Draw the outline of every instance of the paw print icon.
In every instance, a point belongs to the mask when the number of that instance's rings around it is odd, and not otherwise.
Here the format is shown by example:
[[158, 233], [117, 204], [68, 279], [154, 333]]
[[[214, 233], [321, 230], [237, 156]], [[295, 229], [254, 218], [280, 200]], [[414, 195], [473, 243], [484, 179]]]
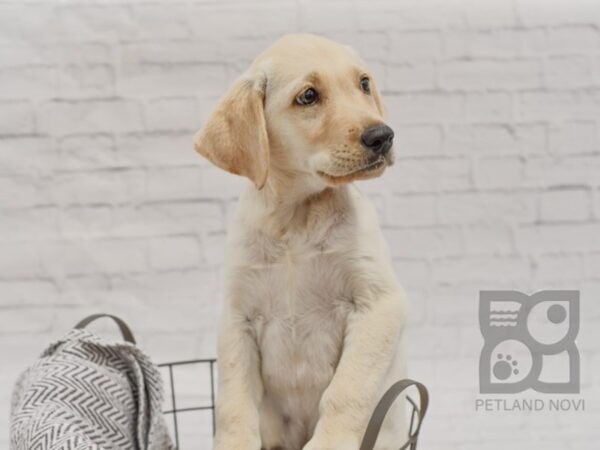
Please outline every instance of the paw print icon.
[[542, 291], [529, 295], [516, 291], [481, 291], [480, 297], [479, 321], [484, 343], [480, 358], [480, 393], [517, 393], [530, 389], [544, 393], [580, 393], [580, 360], [576, 342], [576, 338], [579, 331], [579, 291], [556, 290], [554, 291]]

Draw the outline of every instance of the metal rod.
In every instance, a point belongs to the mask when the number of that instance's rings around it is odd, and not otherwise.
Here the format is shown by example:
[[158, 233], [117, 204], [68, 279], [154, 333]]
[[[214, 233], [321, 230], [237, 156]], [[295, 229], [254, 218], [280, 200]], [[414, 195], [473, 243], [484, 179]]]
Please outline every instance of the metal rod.
[[215, 404], [214, 383], [214, 361], [210, 361], [210, 369], [211, 391], [211, 397], [212, 415], [212, 419], [213, 437], [215, 434], [216, 427], [215, 410]]
[[195, 407], [183, 408], [175, 410], [171, 410], [163, 411], [163, 414], [173, 414], [181, 412], [200, 411], [209, 410], [213, 410], [212, 406], [198, 406], [200, 407]]
[[173, 364], [168, 364], [170, 380], [171, 393], [173, 412], [173, 417], [176, 449], [179, 449], [179, 441], [178, 430], [177, 413], [176, 400], [174, 383], [173, 370]]
[[416, 415], [418, 411], [418, 409], [415, 402], [413, 401], [411, 397], [408, 396], [406, 397], [412, 406], [411, 416], [409, 428], [409, 437], [411, 437], [413, 433], [413, 429], [414, 421]]
[[174, 362], [158, 364], [158, 367], [166, 367], [182, 365], [200, 363], [213, 363], [217, 360], [213, 358], [208, 358], [210, 359], [203, 359], [189, 360]]

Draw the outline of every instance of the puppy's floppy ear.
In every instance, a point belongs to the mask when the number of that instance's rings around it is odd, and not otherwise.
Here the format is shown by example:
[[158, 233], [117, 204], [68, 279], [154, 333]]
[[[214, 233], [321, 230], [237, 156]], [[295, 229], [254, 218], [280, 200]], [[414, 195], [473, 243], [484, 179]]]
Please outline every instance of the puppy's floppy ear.
[[226, 95], [222, 98], [204, 126], [196, 134], [194, 138], [195, 150], [217, 166], [232, 173], [245, 176], [252, 180], [257, 189], [261, 189], [266, 181], [269, 163], [269, 145], [264, 112], [264, 102], [266, 86], [266, 77], [263, 73], [253, 72], [245, 74], [235, 82]]

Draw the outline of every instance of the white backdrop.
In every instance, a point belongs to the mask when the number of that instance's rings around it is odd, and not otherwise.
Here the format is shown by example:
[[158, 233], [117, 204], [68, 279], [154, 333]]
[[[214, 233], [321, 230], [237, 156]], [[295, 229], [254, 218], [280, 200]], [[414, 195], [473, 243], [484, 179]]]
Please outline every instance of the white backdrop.
[[[397, 164], [378, 180], [360, 184], [376, 204], [399, 277], [411, 295], [412, 307], [409, 337], [410, 375], [429, 384], [433, 399], [422, 442], [423, 450], [545, 449], [597, 450], [600, 437], [600, 88], [600, 3], [596, 0], [258, 1], [122, 1], [0, 1], [0, 446], [7, 448], [9, 395], [16, 375], [51, 341], [89, 312], [106, 311], [122, 316], [132, 325], [141, 343], [157, 362], [215, 355], [215, 323], [221, 297], [221, 272], [225, 229], [244, 181], [213, 168], [193, 152], [190, 139], [218, 98], [255, 55], [283, 33], [305, 31], [323, 34], [356, 47], [377, 74], [397, 137]], [[482, 343], [477, 320], [478, 291], [499, 288], [533, 291], [554, 288], [581, 289], [582, 321], [578, 343], [582, 356], [582, 396], [586, 401], [585, 413], [475, 413], [478, 359]], [[179, 380], [184, 389], [192, 389], [198, 380], [191, 376]]]

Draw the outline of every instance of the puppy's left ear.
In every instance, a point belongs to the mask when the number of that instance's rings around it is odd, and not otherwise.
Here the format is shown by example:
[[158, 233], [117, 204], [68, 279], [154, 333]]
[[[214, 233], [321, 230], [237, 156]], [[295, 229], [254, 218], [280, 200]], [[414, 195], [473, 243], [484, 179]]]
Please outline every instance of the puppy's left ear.
[[217, 166], [232, 173], [248, 177], [255, 185], [257, 189], [261, 189], [265, 184], [268, 172], [269, 160], [269, 145], [264, 112], [264, 103], [266, 84], [266, 76], [262, 73], [246, 73], [234, 83], [226, 95], [222, 98], [204, 126], [196, 134], [194, 138], [195, 150]]

